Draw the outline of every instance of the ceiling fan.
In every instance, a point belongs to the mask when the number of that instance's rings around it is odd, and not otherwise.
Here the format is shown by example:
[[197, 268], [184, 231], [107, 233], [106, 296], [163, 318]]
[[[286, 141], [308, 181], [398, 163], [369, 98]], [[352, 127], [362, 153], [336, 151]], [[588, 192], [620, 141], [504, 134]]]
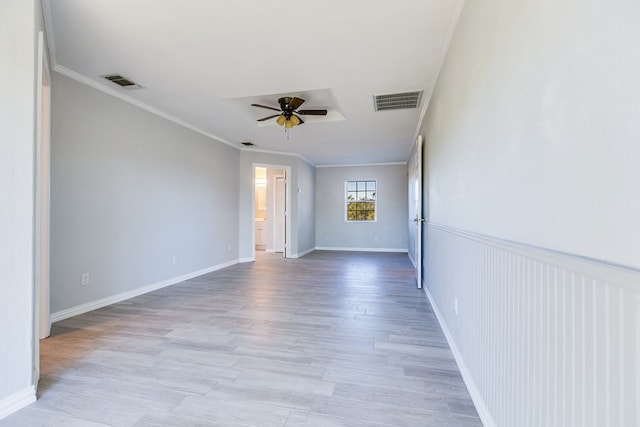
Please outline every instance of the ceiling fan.
[[301, 124], [304, 123], [300, 115], [310, 115], [323, 116], [327, 115], [327, 109], [317, 109], [297, 110], [305, 101], [304, 99], [293, 97], [283, 97], [278, 100], [281, 109], [259, 104], [251, 104], [252, 106], [271, 110], [279, 112], [276, 114], [259, 119], [257, 121], [265, 121], [277, 117], [276, 122], [278, 125], [283, 126], [288, 129]]

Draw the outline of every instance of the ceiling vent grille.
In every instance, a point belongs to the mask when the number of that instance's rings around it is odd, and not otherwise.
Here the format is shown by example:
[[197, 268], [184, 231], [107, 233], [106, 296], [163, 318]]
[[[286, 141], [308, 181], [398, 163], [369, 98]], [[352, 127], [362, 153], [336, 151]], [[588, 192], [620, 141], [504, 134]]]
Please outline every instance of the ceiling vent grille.
[[420, 103], [423, 91], [414, 91], [410, 92], [380, 95], [374, 95], [374, 107], [375, 111], [379, 111], [403, 109], [417, 108]]
[[112, 74], [108, 75], [101, 76], [106, 79], [126, 89], [139, 89], [143, 88], [143, 87], [129, 79], [118, 74]]

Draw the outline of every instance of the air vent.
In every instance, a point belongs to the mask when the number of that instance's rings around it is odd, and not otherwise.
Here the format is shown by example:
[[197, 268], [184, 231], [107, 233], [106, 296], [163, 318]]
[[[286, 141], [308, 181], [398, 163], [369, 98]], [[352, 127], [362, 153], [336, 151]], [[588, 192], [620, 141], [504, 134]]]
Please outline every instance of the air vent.
[[374, 95], [374, 107], [375, 111], [393, 110], [400, 109], [417, 108], [420, 102], [423, 91], [415, 91], [413, 92], [379, 95]]
[[126, 89], [139, 89], [143, 88], [143, 87], [134, 82], [129, 79], [118, 74], [113, 74], [109, 75], [102, 76], [106, 79]]
[[254, 144], [250, 142], [243, 142], [240, 144], [247, 146], [254, 146]]

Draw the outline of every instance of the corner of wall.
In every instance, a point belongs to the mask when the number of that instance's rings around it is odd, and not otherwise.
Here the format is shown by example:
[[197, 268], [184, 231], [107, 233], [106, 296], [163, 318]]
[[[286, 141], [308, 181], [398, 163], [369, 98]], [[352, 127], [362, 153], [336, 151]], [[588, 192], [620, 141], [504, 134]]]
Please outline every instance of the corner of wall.
[[36, 391], [35, 386], [31, 385], [18, 392], [15, 393], [1, 400], [0, 401], [0, 420], [36, 401]]

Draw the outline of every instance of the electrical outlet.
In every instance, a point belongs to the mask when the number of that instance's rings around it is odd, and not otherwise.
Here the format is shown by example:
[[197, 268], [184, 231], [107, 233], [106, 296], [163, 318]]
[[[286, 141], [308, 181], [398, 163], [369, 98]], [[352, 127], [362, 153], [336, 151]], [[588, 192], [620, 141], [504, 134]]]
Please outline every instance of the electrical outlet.
[[457, 317], [458, 314], [458, 301], [457, 297], [454, 297], [454, 312]]
[[89, 284], [89, 273], [82, 273], [81, 276], [81, 286], [85, 286]]
[[230, 252], [231, 252], [232, 247], [230, 246], [232, 245], [228, 245], [227, 249], [229, 253]]
[[174, 255], [172, 259], [172, 261], [174, 265], [178, 263], [179, 259], [177, 255]]

